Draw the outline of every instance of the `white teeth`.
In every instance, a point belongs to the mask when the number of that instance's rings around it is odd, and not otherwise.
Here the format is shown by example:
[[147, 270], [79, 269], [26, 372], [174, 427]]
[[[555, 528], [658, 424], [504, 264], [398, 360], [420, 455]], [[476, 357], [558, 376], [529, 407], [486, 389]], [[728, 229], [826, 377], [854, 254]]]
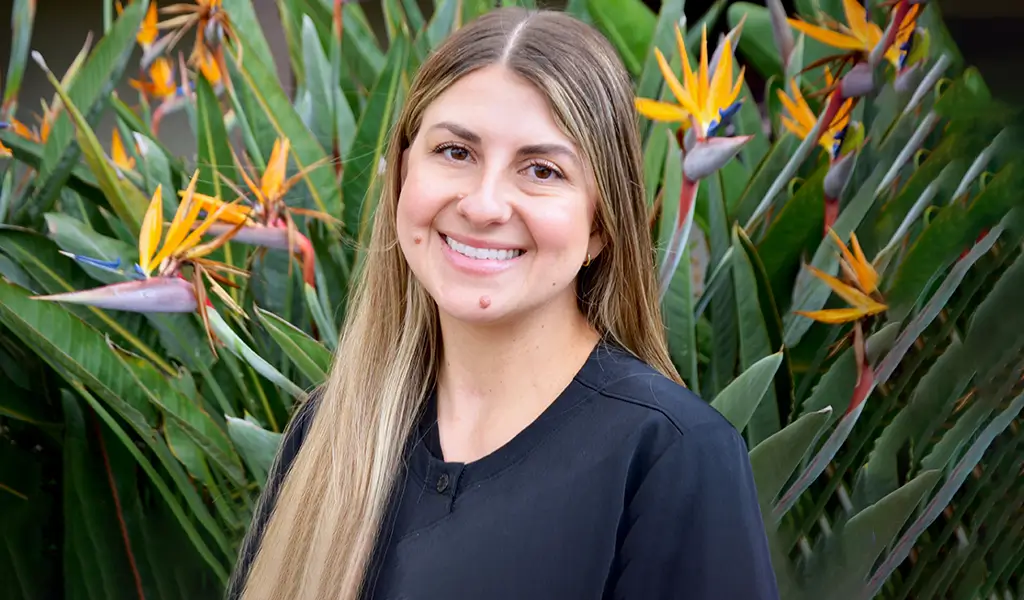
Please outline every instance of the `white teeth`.
[[522, 254], [522, 250], [511, 250], [481, 249], [463, 244], [453, 239], [449, 236], [445, 236], [446, 243], [455, 251], [468, 257], [483, 260], [509, 260]]

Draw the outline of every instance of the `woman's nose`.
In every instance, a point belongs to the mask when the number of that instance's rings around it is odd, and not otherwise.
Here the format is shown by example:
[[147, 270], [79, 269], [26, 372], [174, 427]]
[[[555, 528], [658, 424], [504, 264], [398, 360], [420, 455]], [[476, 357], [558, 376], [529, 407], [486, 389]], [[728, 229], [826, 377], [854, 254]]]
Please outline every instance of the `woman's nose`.
[[503, 183], [499, 174], [484, 174], [468, 189], [459, 198], [457, 204], [458, 212], [465, 218], [477, 226], [484, 226], [508, 221], [512, 214], [512, 210], [508, 195], [510, 191], [508, 186]]

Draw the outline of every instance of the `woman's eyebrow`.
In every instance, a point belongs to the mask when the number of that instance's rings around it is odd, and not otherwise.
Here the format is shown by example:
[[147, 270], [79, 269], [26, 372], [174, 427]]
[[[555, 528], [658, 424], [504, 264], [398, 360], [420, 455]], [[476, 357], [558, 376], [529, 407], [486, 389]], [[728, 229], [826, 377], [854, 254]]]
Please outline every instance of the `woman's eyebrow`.
[[[565, 145], [556, 143], [529, 144], [518, 149], [517, 156], [522, 157], [533, 155], [552, 155], [561, 156], [574, 162], [577, 168], [581, 168], [582, 164], [577, 155], [571, 148]], [[479, 144], [482, 140], [480, 136], [467, 128], [452, 122], [445, 121], [437, 123], [430, 127], [430, 130], [443, 129], [470, 143]]]

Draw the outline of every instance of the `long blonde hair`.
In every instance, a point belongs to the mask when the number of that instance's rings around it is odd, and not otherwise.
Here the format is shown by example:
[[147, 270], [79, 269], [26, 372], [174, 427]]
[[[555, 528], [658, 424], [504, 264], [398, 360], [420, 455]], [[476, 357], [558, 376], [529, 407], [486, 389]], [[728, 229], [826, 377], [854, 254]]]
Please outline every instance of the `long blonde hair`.
[[653, 255], [642, 182], [642, 160], [631, 82], [612, 46], [597, 32], [578, 20], [558, 12], [508, 8], [491, 11], [456, 31], [425, 60], [414, 80], [389, 141], [385, 173], [364, 266], [355, 285], [334, 362], [302, 446], [282, 484], [241, 596], [245, 599], [355, 600], [360, 597], [374, 546], [400, 466], [406, 442], [435, 376], [441, 349], [436, 305], [411, 273], [396, 238], [396, 211], [399, 198], [402, 153], [415, 138], [425, 108], [460, 77], [488, 65], [501, 64], [533, 84], [548, 97], [559, 126], [576, 142], [595, 175], [599, 196], [595, 222], [606, 243], [600, 255], [578, 276], [577, 287], [580, 309], [597, 331], [675, 381], [680, 380], [669, 359], [656, 290]]

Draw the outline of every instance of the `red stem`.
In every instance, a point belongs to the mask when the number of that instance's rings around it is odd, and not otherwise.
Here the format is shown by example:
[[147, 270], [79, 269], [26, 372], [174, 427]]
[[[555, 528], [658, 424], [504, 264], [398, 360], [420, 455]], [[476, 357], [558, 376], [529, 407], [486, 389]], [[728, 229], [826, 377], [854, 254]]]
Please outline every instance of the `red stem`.
[[[825, 119], [819, 136], [826, 131], [827, 131], [842, 105], [843, 101], [843, 95], [841, 89], [836, 92], [829, 95], [827, 104], [825, 110]], [[842, 84], [840, 80], [840, 88]]]
[[827, 236], [829, 231], [832, 227], [837, 218], [839, 210], [839, 203], [838, 199], [829, 197], [828, 195], [824, 195], [824, 230], [823, 235]]
[[315, 253], [310, 241], [306, 236], [301, 234], [297, 235], [299, 250], [298, 252], [302, 260], [304, 282], [315, 288]]
[[99, 446], [115, 506], [116, 513], [130, 567], [135, 583], [137, 595], [140, 600], [145, 600], [141, 578], [131, 546], [126, 524], [123, 515], [123, 510], [119, 498], [111, 466], [99, 422], [93, 412], [93, 421]]
[[882, 57], [887, 52], [894, 42], [904, 20], [910, 9], [910, 5], [908, 0], [900, 0], [895, 8], [892, 21], [892, 25], [887, 32], [882, 52]]

